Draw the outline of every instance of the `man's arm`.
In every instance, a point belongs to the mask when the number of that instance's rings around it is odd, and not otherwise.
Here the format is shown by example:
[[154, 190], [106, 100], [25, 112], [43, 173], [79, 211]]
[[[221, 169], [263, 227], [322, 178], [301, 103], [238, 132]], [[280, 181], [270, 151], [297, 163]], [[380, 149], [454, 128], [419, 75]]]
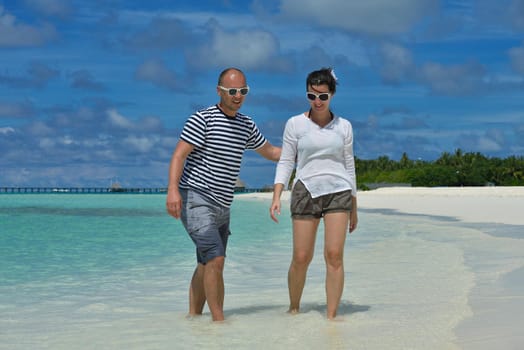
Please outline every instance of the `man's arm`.
[[280, 158], [281, 152], [281, 148], [273, 145], [268, 141], [264, 144], [264, 145], [256, 150], [256, 152], [266, 159], [274, 161], [278, 161]]
[[191, 153], [194, 148], [194, 146], [182, 140], [181, 139], [178, 143], [172, 156], [169, 168], [168, 185], [168, 192], [166, 200], [166, 208], [169, 214], [177, 219], [180, 218], [182, 203], [182, 199], [179, 190], [179, 184], [182, 174], [186, 158]]

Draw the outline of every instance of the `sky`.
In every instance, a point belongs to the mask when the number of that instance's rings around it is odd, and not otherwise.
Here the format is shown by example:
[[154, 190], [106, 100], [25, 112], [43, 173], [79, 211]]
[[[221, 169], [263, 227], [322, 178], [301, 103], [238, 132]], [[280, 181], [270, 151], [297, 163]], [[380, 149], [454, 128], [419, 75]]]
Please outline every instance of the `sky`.
[[[116, 182], [125, 187], [166, 187], [169, 162], [184, 123], [194, 111], [218, 103], [216, 88], [218, 75], [226, 67], [237, 67], [245, 71], [250, 91], [240, 111], [251, 116], [270, 142], [280, 146], [285, 122], [292, 116], [306, 111], [309, 107], [305, 94], [305, 78], [310, 71], [332, 66], [338, 79], [337, 92], [331, 103], [332, 111], [353, 124], [355, 155], [361, 159], [375, 159], [383, 155], [398, 161], [404, 152], [410, 159], [435, 160], [445, 152], [479, 152], [489, 157], [523, 156], [524, 152], [524, 0], [395, 0], [216, 0], [182, 1], [152, 0], [0, 0], [0, 187], [17, 186], [107, 187]], [[273, 184], [275, 164], [260, 157], [256, 152], [246, 151], [240, 175], [247, 187], [264, 187]]]

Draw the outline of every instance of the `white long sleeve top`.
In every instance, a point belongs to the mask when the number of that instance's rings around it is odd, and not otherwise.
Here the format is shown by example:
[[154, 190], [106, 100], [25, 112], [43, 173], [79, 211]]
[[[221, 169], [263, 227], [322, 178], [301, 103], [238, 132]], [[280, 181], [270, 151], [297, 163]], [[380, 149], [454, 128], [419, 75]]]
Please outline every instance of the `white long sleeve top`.
[[351, 123], [346, 119], [336, 116], [325, 127], [321, 127], [310, 119], [305, 113], [290, 118], [287, 122], [284, 133], [281, 157], [277, 165], [274, 183], [287, 184], [296, 165], [296, 171], [293, 186], [299, 179], [304, 184], [313, 198], [332, 193], [348, 190], [352, 190], [352, 195], [356, 196], [357, 189], [353, 145], [353, 132]]

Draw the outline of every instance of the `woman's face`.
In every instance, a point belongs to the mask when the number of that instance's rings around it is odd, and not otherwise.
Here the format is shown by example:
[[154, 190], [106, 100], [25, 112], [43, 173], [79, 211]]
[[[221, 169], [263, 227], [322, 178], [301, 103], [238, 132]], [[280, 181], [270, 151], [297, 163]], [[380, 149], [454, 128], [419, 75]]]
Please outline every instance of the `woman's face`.
[[311, 108], [317, 112], [322, 112], [329, 111], [329, 105], [333, 94], [330, 93], [328, 84], [322, 84], [320, 85], [309, 85], [307, 91], [307, 97], [310, 104]]

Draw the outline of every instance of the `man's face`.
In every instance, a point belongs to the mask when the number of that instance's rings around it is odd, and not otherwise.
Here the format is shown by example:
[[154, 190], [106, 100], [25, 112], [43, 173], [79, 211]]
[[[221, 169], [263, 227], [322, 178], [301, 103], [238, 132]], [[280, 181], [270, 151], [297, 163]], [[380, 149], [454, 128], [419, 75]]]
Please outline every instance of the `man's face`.
[[247, 86], [244, 75], [237, 71], [232, 70], [224, 76], [219, 86], [217, 86], [217, 92], [220, 97], [220, 106], [227, 115], [234, 116], [242, 105], [249, 89]]

